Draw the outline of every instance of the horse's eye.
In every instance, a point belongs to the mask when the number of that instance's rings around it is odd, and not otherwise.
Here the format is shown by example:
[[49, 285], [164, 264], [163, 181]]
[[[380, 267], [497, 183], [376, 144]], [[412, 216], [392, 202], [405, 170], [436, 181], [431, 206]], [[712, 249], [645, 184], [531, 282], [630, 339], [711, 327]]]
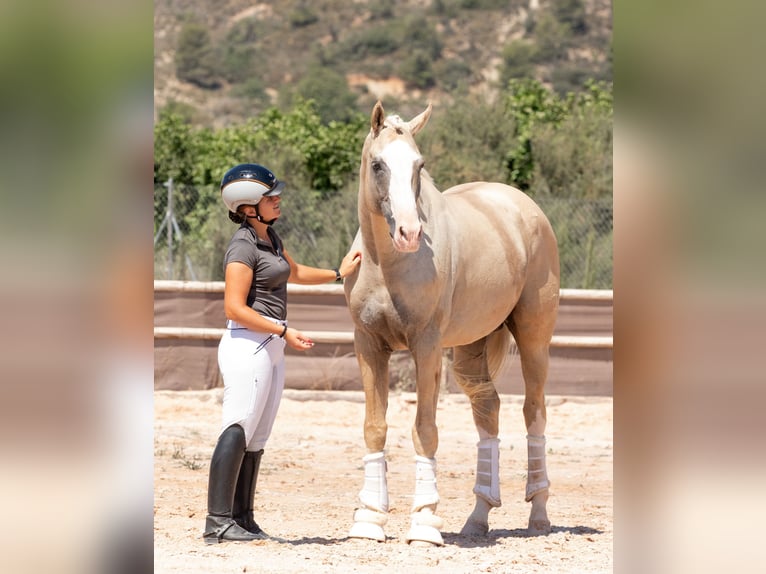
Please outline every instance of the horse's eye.
[[380, 172], [383, 168], [382, 162], [378, 161], [379, 160], [374, 160], [371, 165], [374, 172]]

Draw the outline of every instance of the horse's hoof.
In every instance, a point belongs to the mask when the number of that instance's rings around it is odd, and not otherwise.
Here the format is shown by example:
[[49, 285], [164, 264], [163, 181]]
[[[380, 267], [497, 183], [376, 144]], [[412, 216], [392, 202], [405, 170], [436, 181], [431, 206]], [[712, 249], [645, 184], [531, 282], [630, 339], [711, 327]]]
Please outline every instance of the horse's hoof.
[[425, 525], [412, 525], [406, 536], [406, 542], [411, 545], [416, 546], [430, 546], [432, 545], [441, 546], [445, 545], [443, 539], [439, 530], [433, 527]]
[[351, 528], [348, 537], [353, 538], [373, 539], [380, 542], [385, 542], [386, 538], [383, 527], [386, 523], [388, 518], [385, 514], [377, 512], [364, 508], [356, 509], [354, 516], [354, 523]]
[[528, 526], [528, 533], [533, 536], [550, 534], [551, 530], [551, 525], [549, 520], [534, 520], [530, 519]]
[[488, 528], [488, 524], [468, 519], [459, 533], [464, 536], [486, 536], [489, 530]]
[[443, 525], [442, 519], [426, 511], [423, 511], [412, 514], [412, 524], [406, 536], [406, 541], [409, 545], [413, 542], [423, 542], [439, 546], [444, 546], [443, 539], [439, 530]]
[[347, 537], [352, 538], [368, 539], [380, 542], [385, 542], [386, 538], [383, 528], [380, 525], [367, 522], [355, 522], [352, 526]]

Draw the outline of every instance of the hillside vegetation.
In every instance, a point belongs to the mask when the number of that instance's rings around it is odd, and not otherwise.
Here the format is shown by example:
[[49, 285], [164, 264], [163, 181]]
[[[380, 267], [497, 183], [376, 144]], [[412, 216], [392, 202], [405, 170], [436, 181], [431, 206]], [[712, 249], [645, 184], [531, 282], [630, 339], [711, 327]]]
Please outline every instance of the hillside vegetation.
[[254, 3], [250, 0], [156, 0], [155, 5], [155, 105], [158, 112], [169, 105], [184, 112], [194, 125], [223, 126], [239, 123], [276, 104], [285, 110], [300, 97], [314, 99], [323, 121], [348, 119], [352, 110], [368, 113], [378, 97], [390, 108], [396, 107], [402, 115], [412, 115], [429, 101], [447, 103], [457, 94], [473, 93], [492, 94], [502, 89], [510, 78], [532, 77], [560, 94], [582, 88], [588, 79], [611, 81], [611, 3], [607, 0], [342, 0], [272, 0]]

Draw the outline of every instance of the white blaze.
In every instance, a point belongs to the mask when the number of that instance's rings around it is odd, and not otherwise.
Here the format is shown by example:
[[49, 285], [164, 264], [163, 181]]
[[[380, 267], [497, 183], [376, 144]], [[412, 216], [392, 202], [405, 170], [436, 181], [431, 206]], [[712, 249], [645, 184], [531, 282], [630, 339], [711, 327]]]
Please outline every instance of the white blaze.
[[417, 211], [415, 192], [412, 187], [413, 175], [413, 167], [420, 156], [412, 147], [402, 140], [396, 140], [384, 148], [380, 156], [389, 168], [390, 176], [388, 193], [392, 214], [396, 227], [393, 231], [394, 245], [401, 251], [416, 251], [419, 245], [421, 226]]

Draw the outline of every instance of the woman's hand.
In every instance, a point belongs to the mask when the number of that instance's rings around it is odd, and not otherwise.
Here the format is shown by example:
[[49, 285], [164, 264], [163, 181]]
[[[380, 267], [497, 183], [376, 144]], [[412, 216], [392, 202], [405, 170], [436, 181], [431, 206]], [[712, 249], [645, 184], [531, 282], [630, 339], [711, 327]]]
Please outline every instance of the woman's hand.
[[351, 250], [344, 257], [339, 267], [339, 271], [343, 279], [355, 271], [357, 267], [361, 262], [362, 255], [360, 250]]
[[296, 350], [303, 351], [311, 348], [315, 345], [312, 340], [296, 329], [292, 328], [288, 328], [284, 336], [285, 340], [290, 347]]

